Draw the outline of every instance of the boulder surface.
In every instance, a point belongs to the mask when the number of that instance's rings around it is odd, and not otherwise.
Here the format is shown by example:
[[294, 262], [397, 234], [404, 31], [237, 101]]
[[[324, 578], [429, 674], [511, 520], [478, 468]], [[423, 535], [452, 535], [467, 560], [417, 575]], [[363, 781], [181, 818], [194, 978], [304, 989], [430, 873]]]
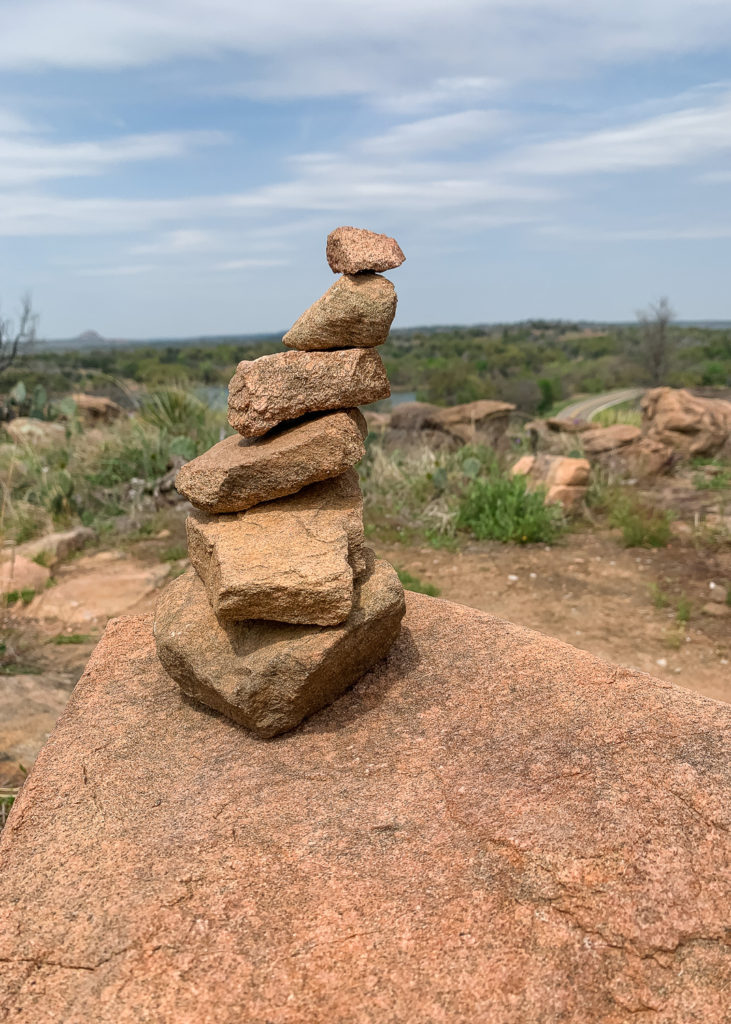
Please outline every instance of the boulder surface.
[[175, 482], [176, 489], [197, 508], [207, 513], [229, 513], [244, 510], [254, 505], [293, 493], [310, 484], [341, 474], [361, 460], [365, 453], [364, 441], [369, 429], [358, 408], [315, 416], [283, 427], [255, 440], [243, 438], [238, 433], [223, 440], [201, 455], [187, 463], [179, 470]]
[[341, 476], [312, 485], [292, 495], [256, 506], [244, 512], [226, 515], [211, 515], [197, 511], [187, 519], [188, 550], [192, 565], [204, 583], [215, 614], [223, 620], [262, 619], [301, 624], [335, 625], [347, 619], [352, 609], [354, 573], [365, 571], [364, 540], [362, 512], [363, 500], [356, 471], [351, 469]]
[[665, 444], [687, 456], [702, 455], [713, 455], [723, 450], [731, 448], [731, 402], [720, 399], [695, 396], [686, 390], [667, 387], [659, 387], [647, 391], [642, 400], [643, 428], [648, 437]]
[[282, 339], [288, 348], [302, 350], [325, 350], [355, 347], [375, 347], [385, 342], [396, 311], [397, 297], [393, 284], [381, 275], [370, 274], [344, 275], [319, 299], [303, 313]]
[[356, 274], [362, 272], [380, 272], [398, 267], [404, 262], [405, 257], [398, 243], [391, 236], [349, 226], [344, 226], [336, 229], [327, 236], [326, 255], [328, 263], [334, 273]]
[[229, 424], [245, 437], [261, 436], [281, 423], [315, 412], [361, 405], [389, 397], [390, 389], [384, 365], [378, 353], [372, 349], [344, 349], [324, 352], [289, 351], [240, 362], [229, 384]]
[[129, 617], [110, 624], [20, 796], [0, 840], [0, 1004], [10, 1020], [107, 1024], [239, 1024], [242, 1020], [283, 1024], [341, 1021], [351, 1024], [464, 1024], [637, 1024], [720, 1024], [726, 1020], [731, 964], [723, 937], [729, 903], [729, 706], [603, 661], [559, 642], [477, 611], [411, 593], [401, 634], [388, 657], [344, 696], [293, 732], [265, 743], [218, 715], [188, 703], [157, 661], [149, 621]]
[[369, 567], [355, 585], [351, 612], [346, 621], [334, 627], [298, 626], [253, 620], [225, 623], [215, 617], [202, 582], [192, 570], [175, 580], [161, 596], [155, 615], [154, 629], [159, 658], [183, 692], [265, 738], [293, 729], [302, 719], [331, 703], [387, 653], [396, 638], [404, 611], [404, 592], [396, 572], [387, 562], [371, 559]]

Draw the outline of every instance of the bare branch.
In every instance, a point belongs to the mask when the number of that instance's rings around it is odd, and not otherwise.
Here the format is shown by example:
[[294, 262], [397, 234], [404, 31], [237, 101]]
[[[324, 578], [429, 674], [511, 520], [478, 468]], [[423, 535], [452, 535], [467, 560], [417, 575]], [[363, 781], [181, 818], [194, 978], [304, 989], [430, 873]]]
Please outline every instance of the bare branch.
[[17, 326], [12, 320], [0, 318], [0, 374], [12, 364], [16, 357], [20, 346], [29, 344], [35, 340], [38, 319], [38, 315], [34, 313], [30, 293], [25, 293], [21, 300]]

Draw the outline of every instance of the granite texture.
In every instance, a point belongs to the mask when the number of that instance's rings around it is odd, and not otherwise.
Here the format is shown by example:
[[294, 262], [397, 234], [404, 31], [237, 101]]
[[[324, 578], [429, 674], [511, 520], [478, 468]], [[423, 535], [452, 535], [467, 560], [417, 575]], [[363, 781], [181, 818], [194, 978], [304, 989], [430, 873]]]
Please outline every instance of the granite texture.
[[229, 424], [245, 437], [261, 436], [284, 422], [314, 412], [346, 408], [370, 403], [390, 396], [390, 389], [384, 365], [375, 349], [343, 349], [330, 351], [289, 351], [240, 362], [229, 384]]
[[352, 607], [354, 574], [365, 570], [363, 515], [363, 500], [357, 473], [353, 468], [335, 478], [316, 483], [289, 496], [261, 504], [242, 512], [228, 515], [209, 515], [196, 510], [186, 521], [190, 561], [204, 583], [215, 614], [222, 620], [264, 619], [290, 623], [334, 625], [347, 619]]
[[169, 585], [160, 598], [155, 612], [154, 631], [159, 659], [187, 695], [220, 712], [260, 736], [268, 738], [295, 728], [303, 719], [331, 703], [387, 653], [397, 637], [404, 612], [404, 591], [395, 571], [387, 562], [375, 560], [369, 550], [369, 565], [353, 587], [351, 612], [346, 620], [334, 626], [323, 627], [256, 620], [226, 622], [215, 618], [203, 585], [192, 569]]
[[349, 226], [341, 226], [328, 235], [326, 246], [326, 258], [331, 269], [336, 273], [356, 274], [362, 272], [380, 272], [396, 268], [404, 262], [405, 257], [398, 243], [391, 236]]
[[343, 473], [362, 459], [365, 453], [364, 441], [369, 429], [358, 408], [344, 411], [316, 415], [282, 427], [261, 438], [245, 439], [239, 433], [226, 438], [198, 457], [185, 464], [176, 475], [175, 486], [196, 508], [208, 513], [232, 513], [299, 491], [302, 487]]
[[727, 1018], [731, 964], [724, 938], [729, 909], [730, 707], [594, 657], [483, 613], [419, 595], [408, 595], [408, 613], [389, 657], [335, 703], [286, 736], [263, 742], [222, 717], [188, 703], [157, 661], [149, 621], [130, 618], [111, 623], [39, 759], [0, 839], [0, 1019], [38, 1024], [238, 1024], [242, 1021], [276, 1024], [456, 1024], [722, 1024]]
[[354, 347], [375, 347], [385, 342], [396, 311], [397, 298], [393, 283], [378, 274], [342, 275], [325, 294], [307, 309], [284, 336], [283, 341], [288, 348], [299, 350], [327, 350]]

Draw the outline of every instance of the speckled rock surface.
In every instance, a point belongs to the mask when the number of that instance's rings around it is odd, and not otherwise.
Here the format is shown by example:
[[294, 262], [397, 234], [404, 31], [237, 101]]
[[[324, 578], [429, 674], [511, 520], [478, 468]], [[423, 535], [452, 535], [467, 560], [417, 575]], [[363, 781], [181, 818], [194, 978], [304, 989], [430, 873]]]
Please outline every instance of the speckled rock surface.
[[336, 229], [328, 235], [326, 247], [327, 261], [333, 272], [351, 274], [367, 271], [381, 272], [398, 267], [404, 262], [405, 257], [398, 243], [391, 237], [366, 230], [348, 226], [344, 226]]
[[261, 504], [246, 511], [229, 515], [210, 515], [197, 511], [187, 519], [188, 550], [191, 562], [204, 583], [215, 614], [225, 620], [262, 619], [301, 624], [335, 625], [346, 620], [352, 609], [354, 573], [365, 571], [363, 505], [357, 472], [351, 469], [338, 477], [312, 485], [288, 497]]
[[344, 275], [319, 299], [303, 313], [282, 339], [289, 348], [303, 350], [324, 350], [354, 347], [372, 347], [384, 344], [396, 312], [397, 298], [393, 284], [388, 279], [376, 274]]
[[243, 438], [238, 433], [220, 442], [181, 468], [175, 482], [177, 490], [197, 508], [207, 513], [230, 513], [246, 509], [259, 503], [291, 494], [312, 483], [338, 475], [356, 464], [365, 454], [364, 440], [368, 431], [365, 419], [357, 408], [345, 411], [317, 415], [276, 430], [257, 440]]
[[597, 659], [561, 643], [479, 612], [420, 595], [409, 595], [403, 629], [387, 660], [340, 699], [293, 732], [268, 743], [184, 701], [157, 661], [148, 621], [126, 618], [110, 625], [47, 746], [41, 753], [0, 841], [4, 879], [0, 892], [0, 1005], [8, 1020], [52, 1024], [205, 1024], [346, 1022], [350, 1024], [558, 1024], [719, 1024], [726, 1020], [730, 976], [729, 951], [722, 941], [729, 903], [729, 706]]
[[378, 353], [372, 349], [345, 349], [326, 352], [289, 351], [240, 362], [229, 386], [229, 422], [235, 430], [247, 437], [261, 436], [284, 421], [294, 419], [309, 413], [361, 405], [389, 397], [390, 389], [385, 369]]
[[395, 570], [386, 562], [374, 560], [371, 552], [368, 569], [355, 583], [351, 614], [344, 623], [329, 627], [287, 625], [279, 622], [253, 621], [222, 623], [215, 617], [201, 581], [192, 570], [172, 582], [161, 596], [155, 613], [154, 630], [160, 661], [186, 694], [223, 713], [260, 736], [270, 737], [294, 728], [304, 718], [335, 700], [359, 677], [385, 655], [396, 638], [404, 611], [404, 592]]

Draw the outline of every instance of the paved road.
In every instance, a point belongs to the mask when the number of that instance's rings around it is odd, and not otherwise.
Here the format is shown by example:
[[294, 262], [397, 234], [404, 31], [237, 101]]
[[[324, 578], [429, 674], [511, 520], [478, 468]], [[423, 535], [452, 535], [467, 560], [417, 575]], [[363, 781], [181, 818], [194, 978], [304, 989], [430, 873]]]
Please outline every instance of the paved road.
[[639, 398], [644, 392], [644, 388], [629, 388], [595, 395], [570, 404], [557, 413], [556, 418], [564, 420], [582, 419], [589, 421], [598, 413], [613, 406]]

